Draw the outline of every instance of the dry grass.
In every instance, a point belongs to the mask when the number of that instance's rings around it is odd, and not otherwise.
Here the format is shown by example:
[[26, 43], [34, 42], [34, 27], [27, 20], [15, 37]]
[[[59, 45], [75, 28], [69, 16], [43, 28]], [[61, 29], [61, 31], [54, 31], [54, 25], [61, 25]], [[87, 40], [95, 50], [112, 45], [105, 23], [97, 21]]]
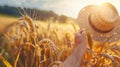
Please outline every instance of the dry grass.
[[[8, 26], [6, 26], [7, 28], [4, 33], [0, 40], [1, 41], [0, 44], [1, 44], [0, 49], [0, 54], [2, 61], [0, 61], [0, 67], [4, 67], [6, 64], [7, 63], [11, 64], [11, 66], [16, 67], [52, 67], [59, 66], [59, 64], [63, 62], [71, 53], [72, 47], [73, 49], [74, 39], [74, 32], [75, 34], [78, 30], [77, 26], [74, 24], [60, 24], [50, 23], [50, 24], [39, 22], [41, 21], [33, 21], [30, 17], [26, 16], [24, 16], [21, 20], [15, 21], [18, 22]], [[92, 40], [90, 33], [87, 33], [88, 41], [88, 49], [85, 55], [83, 61], [82, 59], [81, 67], [120, 67], [120, 41], [112, 42], [114, 43], [110, 43], [104, 42], [106, 43], [97, 42]], [[5, 61], [6, 61], [6, 63], [2, 63]], [[103, 44], [104, 46], [104, 47], [102, 46]], [[2, 59], [3, 58], [5, 59]]]

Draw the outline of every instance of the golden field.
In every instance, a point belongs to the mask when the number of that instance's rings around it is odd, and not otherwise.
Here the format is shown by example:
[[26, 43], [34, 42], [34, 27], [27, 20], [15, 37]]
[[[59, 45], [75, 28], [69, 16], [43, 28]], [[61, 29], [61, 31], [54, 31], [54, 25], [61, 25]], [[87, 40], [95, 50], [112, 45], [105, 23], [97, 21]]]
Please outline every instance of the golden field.
[[[46, 21], [47, 22], [39, 21], [31, 21], [31, 19], [27, 16], [22, 17], [22, 19], [17, 18], [13, 17], [4, 16], [0, 16], [0, 32], [1, 36], [0, 41], [0, 59], [1, 59], [0, 63], [0, 67], [41, 67], [55, 67], [55, 65], [59, 65], [61, 63], [71, 54], [73, 46], [74, 46], [74, 35], [79, 29], [78, 25], [75, 23], [64, 23], [52, 22], [52, 20]], [[120, 41], [118, 41], [111, 43], [104, 42], [104, 43], [95, 41], [91, 38], [91, 34], [89, 33], [87, 33], [88, 41], [87, 50], [86, 54], [85, 54], [81, 64], [81, 67], [120, 67]]]

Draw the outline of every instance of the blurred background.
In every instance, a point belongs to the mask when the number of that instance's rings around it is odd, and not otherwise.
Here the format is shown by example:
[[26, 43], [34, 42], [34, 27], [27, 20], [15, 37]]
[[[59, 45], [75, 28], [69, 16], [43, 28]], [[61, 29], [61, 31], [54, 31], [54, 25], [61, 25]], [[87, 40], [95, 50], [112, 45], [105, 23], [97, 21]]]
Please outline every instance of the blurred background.
[[[40, 15], [39, 13], [42, 13], [40, 12], [39, 11], [46, 12], [48, 11], [48, 13], [50, 12], [51, 14], [56, 16], [59, 15], [59, 16], [63, 15], [74, 18], [77, 18], [78, 14], [80, 10], [81, 9], [85, 6], [91, 4], [99, 4], [103, 2], [108, 2], [112, 3], [117, 9], [119, 13], [120, 12], [120, 8], [118, 7], [120, 7], [119, 2], [120, 4], [120, 0], [0, 0], [0, 7], [1, 5], [0, 9], [0, 13], [7, 13], [8, 15], [8, 12], [5, 11], [9, 10], [9, 15], [10, 14], [17, 13], [15, 10], [15, 8], [26, 8], [26, 11], [28, 11], [27, 13], [33, 14], [33, 10], [35, 10], [37, 11], [35, 12]], [[36, 12], [38, 11], [38, 13]]]

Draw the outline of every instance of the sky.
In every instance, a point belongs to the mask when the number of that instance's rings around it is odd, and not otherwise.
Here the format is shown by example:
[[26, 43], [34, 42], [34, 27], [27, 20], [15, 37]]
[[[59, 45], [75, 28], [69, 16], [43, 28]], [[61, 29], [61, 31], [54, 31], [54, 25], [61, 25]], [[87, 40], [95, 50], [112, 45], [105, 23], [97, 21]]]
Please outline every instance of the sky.
[[109, 2], [113, 4], [115, 6], [119, 13], [120, 13], [120, 7], [119, 3], [120, 5], [120, 0], [0, 0], [0, 5], [5, 5], [16, 6], [25, 7], [36, 8], [46, 10], [51, 10], [60, 15], [63, 14], [67, 16], [74, 17], [72, 18], [77, 18], [78, 15], [80, 10], [84, 7], [91, 4], [99, 4], [103, 2]]

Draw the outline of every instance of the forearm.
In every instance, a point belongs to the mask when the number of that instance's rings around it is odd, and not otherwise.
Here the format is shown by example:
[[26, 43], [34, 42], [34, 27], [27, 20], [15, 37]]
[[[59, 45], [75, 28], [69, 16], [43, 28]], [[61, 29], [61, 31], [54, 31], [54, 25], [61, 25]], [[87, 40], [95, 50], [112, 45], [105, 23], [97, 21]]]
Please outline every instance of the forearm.
[[[85, 48], [83, 47], [78, 46], [76, 49], [75, 47], [75, 49], [71, 55], [61, 64], [61, 67], [80, 67], [80, 64], [82, 60], [83, 56], [85, 52]], [[79, 52], [79, 53], [78, 54], [78, 52]]]
[[87, 49], [86, 44], [86, 36], [84, 31], [82, 29], [81, 31], [75, 34], [75, 46], [74, 44], [75, 48], [73, 50], [72, 54], [59, 66], [62, 67], [80, 67], [80, 64], [84, 55], [86, 51], [86, 47]]

